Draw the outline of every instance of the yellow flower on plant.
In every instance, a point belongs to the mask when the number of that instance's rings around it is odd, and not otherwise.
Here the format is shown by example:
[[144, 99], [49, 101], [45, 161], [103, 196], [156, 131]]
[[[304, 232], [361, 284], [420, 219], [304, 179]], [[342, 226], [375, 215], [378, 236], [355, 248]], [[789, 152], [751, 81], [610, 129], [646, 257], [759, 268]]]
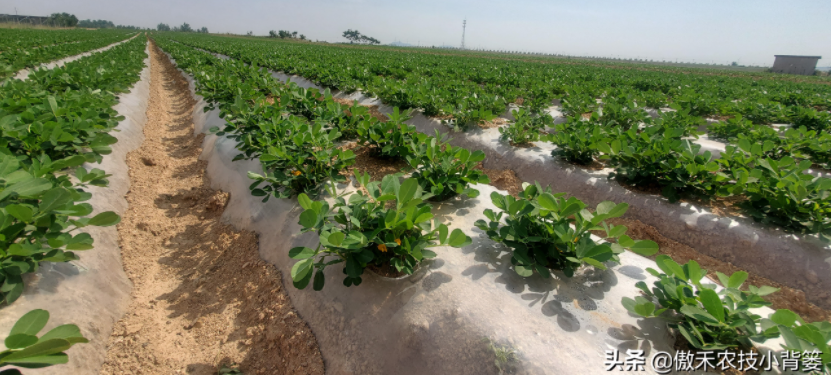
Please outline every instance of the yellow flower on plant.
[[400, 246], [401, 244], [401, 240], [399, 239], [395, 239], [394, 241]]
[[296, 176], [300, 176], [302, 173], [301, 171], [297, 170], [293, 171], [292, 174]]
[[382, 252], [387, 252], [388, 249], [387, 248], [385, 244], [380, 244], [376, 247]]

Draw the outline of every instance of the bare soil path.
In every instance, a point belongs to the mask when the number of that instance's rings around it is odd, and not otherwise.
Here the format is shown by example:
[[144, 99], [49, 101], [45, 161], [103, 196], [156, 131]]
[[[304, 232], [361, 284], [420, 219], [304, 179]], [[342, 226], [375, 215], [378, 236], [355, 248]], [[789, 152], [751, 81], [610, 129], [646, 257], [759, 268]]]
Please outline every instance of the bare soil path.
[[107, 360], [102, 369], [101, 374], [215, 374], [222, 365], [236, 364], [246, 374], [323, 374], [323, 363], [315, 338], [304, 321], [295, 313], [283, 288], [279, 271], [259, 258], [257, 235], [221, 223], [220, 216], [229, 197], [227, 193], [211, 190], [205, 174], [205, 162], [198, 160], [203, 136], [193, 137], [192, 112], [194, 103], [186, 82], [164, 54], [153, 44], [151, 50], [151, 91], [144, 134], [146, 138], [141, 148], [128, 154], [127, 163], [130, 169], [131, 189], [127, 196], [129, 207], [118, 227], [125, 271], [134, 284], [131, 304], [127, 313], [115, 326], [108, 344]]

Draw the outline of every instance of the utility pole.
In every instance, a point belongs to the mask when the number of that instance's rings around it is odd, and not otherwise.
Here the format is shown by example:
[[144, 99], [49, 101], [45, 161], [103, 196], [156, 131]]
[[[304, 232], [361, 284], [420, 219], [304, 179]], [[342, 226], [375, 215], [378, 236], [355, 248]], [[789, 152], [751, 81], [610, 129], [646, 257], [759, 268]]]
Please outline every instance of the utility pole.
[[463, 33], [461, 45], [461, 49], [464, 50], [465, 48], [465, 38], [466, 22], [466, 18], [463, 22]]

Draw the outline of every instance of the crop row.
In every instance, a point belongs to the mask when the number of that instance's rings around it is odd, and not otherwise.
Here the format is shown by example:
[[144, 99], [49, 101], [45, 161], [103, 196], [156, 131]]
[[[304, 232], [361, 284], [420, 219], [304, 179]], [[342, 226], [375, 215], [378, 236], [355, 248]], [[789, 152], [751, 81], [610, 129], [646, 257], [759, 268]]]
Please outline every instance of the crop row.
[[[108, 31], [77, 33], [68, 34], [66, 38], [58, 38], [58, 43], [42, 45], [36, 48], [32, 46], [5, 50], [0, 54], [0, 80], [13, 75], [20, 69], [35, 67], [40, 64], [103, 47], [125, 39], [134, 34], [120, 31]], [[50, 40], [44, 35], [44, 39], [38, 39], [32, 44], [46, 43]], [[12, 41], [18, 41], [21, 46], [27, 43], [12, 37]], [[28, 38], [25, 33], [17, 38]], [[14, 30], [23, 33], [25, 30]], [[8, 30], [3, 33], [9, 34]]]
[[176, 41], [290, 74], [297, 74], [324, 86], [348, 92], [360, 90], [371, 96], [377, 96], [387, 104], [404, 108], [422, 108], [427, 116], [453, 116], [457, 126], [462, 127], [479, 120], [488, 120], [488, 113], [501, 114], [509, 103], [521, 103], [532, 110], [547, 108], [554, 99], [563, 99], [563, 108], [575, 114], [591, 112], [597, 105], [597, 98], [631, 98], [642, 107], [660, 108], [670, 105], [686, 110], [693, 116], [723, 115], [728, 116], [739, 114], [758, 123], [779, 122], [792, 116], [800, 107], [822, 109], [828, 109], [831, 97], [831, 86], [820, 84], [787, 82], [774, 80], [613, 69], [585, 64], [544, 63], [395, 51], [263, 41], [189, 35], [174, 35]]
[[[708, 200], [733, 196], [743, 197], [739, 205], [750, 218], [797, 232], [815, 234], [825, 241], [831, 233], [831, 180], [807, 172], [814, 165], [827, 166], [831, 152], [831, 137], [828, 133], [831, 117], [827, 111], [804, 106], [792, 105], [794, 127], [782, 131], [777, 127], [752, 123], [739, 113], [706, 128], [712, 138], [727, 139], [731, 144], [716, 158], [691, 139], [703, 134], [697, 130], [707, 125], [706, 119], [695, 115], [695, 108], [677, 103], [675, 111], [658, 111], [657, 119], [652, 119], [633, 95], [621, 96], [606, 95], [601, 101], [592, 96], [569, 95], [563, 99], [562, 110], [569, 117], [565, 123], [554, 125], [553, 119], [541, 105], [525, 102], [522, 109], [514, 112], [516, 122], [499, 130], [512, 145], [542, 140], [552, 142], [558, 147], [553, 154], [573, 163], [587, 165], [599, 160], [615, 170], [610, 176], [628, 185], [638, 187], [658, 187], [671, 202], [685, 197]], [[276, 42], [271, 48], [266, 42], [229, 40], [224, 38], [184, 37], [184, 43], [223, 53], [242, 61], [270, 67], [297, 61], [290, 57], [301, 52], [282, 53], [282, 49], [296, 50], [307, 47]], [[771, 82], [761, 90], [794, 89], [793, 83]], [[265, 47], [280, 51], [278, 56], [268, 59]], [[298, 67], [284, 69], [290, 72], [309, 68], [302, 64]], [[553, 125], [556, 130], [550, 135], [544, 131]], [[477, 93], [457, 93], [469, 97], [478, 97]], [[309, 46], [310, 51], [318, 50], [325, 47]], [[176, 35], [170, 37], [181, 42], [183, 37]], [[582, 99], [581, 105], [569, 104]], [[482, 114], [487, 119], [492, 119], [492, 115]], [[754, 98], [742, 100], [749, 104]]]
[[[385, 123], [374, 118], [360, 105], [341, 106], [327, 92], [278, 83], [267, 70], [231, 59], [226, 61], [157, 35], [155, 41], [175, 59], [177, 66], [194, 77], [197, 91], [211, 107], [218, 107], [227, 125], [212, 131], [235, 140], [240, 153], [234, 160], [259, 159], [264, 174], [249, 173], [253, 196], [287, 198], [296, 196], [303, 211], [298, 218], [303, 232], [313, 232], [319, 237], [317, 248], [296, 247], [288, 255], [297, 261], [290, 271], [295, 287], [322, 289], [326, 282], [323, 269], [342, 263], [345, 287], [359, 285], [366, 268], [386, 274], [410, 274], [424, 260], [438, 256], [430, 248], [436, 246], [464, 247], [472, 240], [458, 228], [452, 232], [433, 218], [431, 201], [442, 201], [458, 195], [478, 196], [474, 183], [488, 183], [488, 179], [471, 168], [485, 157], [482, 153], [448, 145], [444, 137], [420, 134], [404, 122], [406, 117], [396, 109]], [[591, 211], [582, 201], [536, 184], [525, 184], [518, 198], [493, 192], [490, 198], [499, 212], [488, 209], [483, 213], [489, 220], [476, 222], [476, 226], [492, 239], [512, 249], [511, 262], [516, 273], [524, 277], [550, 277], [553, 269], [570, 278], [576, 269], [588, 264], [603, 269], [626, 249], [647, 256], [658, 251], [655, 242], [633, 240], [626, 235], [626, 227], [611, 225], [604, 221], [624, 214], [629, 205], [603, 202]], [[748, 274], [740, 272], [730, 276], [719, 275], [726, 288], [718, 293], [713, 285], [699, 283], [706, 273], [694, 262], [681, 266], [662, 256], [657, 264], [665, 274], [650, 270], [660, 280], [653, 290], [640, 285], [650, 298], [623, 299], [624, 307], [641, 316], [658, 316], [667, 311], [673, 326], [697, 349], [720, 349], [751, 346], [749, 339], [760, 341], [783, 335], [789, 348], [825, 350], [831, 334], [831, 324], [807, 324], [790, 311], [781, 310], [766, 320], [750, 310], [770, 304], [760, 298], [777, 290], [767, 287], [739, 291]], [[343, 173], [355, 161], [353, 152], [337, 146], [341, 140], [355, 139], [379, 158], [406, 160], [414, 173], [402, 182], [400, 174], [387, 175], [380, 181], [371, 181], [367, 174], [354, 176], [367, 192], [339, 193], [335, 182], [347, 181]], [[332, 200], [314, 200], [325, 188]], [[598, 242], [589, 231], [605, 233]], [[831, 358], [823, 358], [823, 366], [831, 365]]]
[[66, 43], [78, 42], [99, 37], [103, 34], [123, 35], [127, 33], [123, 30], [91, 30], [77, 29], [55, 30], [33, 29], [5, 29], [0, 29], [0, 52], [21, 49], [30, 49]]
[[663, 121], [639, 127], [614, 126], [593, 120], [581, 121], [573, 119], [556, 127], [557, 132], [547, 138], [558, 147], [553, 154], [574, 163], [587, 165], [599, 159], [615, 170], [610, 176], [630, 185], [640, 187], [658, 186], [672, 202], [684, 196], [709, 200], [718, 197], [743, 196], [747, 198], [740, 205], [748, 215], [760, 221], [777, 225], [797, 232], [817, 234], [825, 240], [831, 232], [831, 180], [808, 173], [813, 164], [827, 165], [831, 142], [831, 135], [824, 131], [819, 133], [802, 127], [789, 129], [781, 134], [773, 128], [749, 125], [746, 132], [737, 133], [737, 138], [716, 158], [708, 151], [700, 152], [701, 146], [687, 137], [695, 131], [676, 121]]
[[138, 79], [146, 54], [144, 40], [137, 39], [51, 70], [43, 70], [33, 73], [27, 81], [7, 80], [0, 88], [0, 195], [0, 293], [5, 303], [10, 303], [19, 297], [24, 287], [22, 274], [36, 272], [42, 261], [61, 262], [78, 259], [74, 251], [91, 249], [94, 241], [89, 234], [72, 232], [86, 226], [107, 226], [116, 224], [120, 219], [114, 212], [104, 212], [88, 218], [94, 208], [86, 202], [92, 195], [84, 190], [87, 185], [108, 186], [107, 174], [99, 169], [86, 170], [81, 164], [99, 162], [112, 151], [110, 147], [117, 139], [109, 134], [122, 119], [112, 107], [118, 102], [117, 95], [126, 92]]
[[[93, 248], [93, 238], [87, 233], [76, 233], [77, 229], [92, 226], [113, 226], [121, 220], [112, 210], [92, 215], [94, 208], [87, 201], [93, 197], [86, 191], [89, 186], [107, 187], [109, 175], [97, 168], [88, 171], [82, 164], [99, 161], [113, 150], [109, 147], [117, 140], [108, 134], [123, 119], [113, 108], [120, 94], [125, 93], [138, 79], [146, 57], [144, 40], [138, 39], [69, 63], [52, 70], [37, 70], [25, 81], [10, 79], [0, 83], [0, 295], [4, 304], [12, 304], [25, 289], [23, 274], [37, 272], [42, 262], [65, 262], [79, 259], [75, 252]], [[0, 355], [0, 367], [38, 368], [67, 363], [69, 359], [65, 351], [75, 344], [88, 342], [76, 324], [60, 325], [37, 337], [49, 319], [49, 312], [35, 308], [19, 318], [4, 341], [6, 349]], [[20, 373], [13, 369], [2, 372]]]

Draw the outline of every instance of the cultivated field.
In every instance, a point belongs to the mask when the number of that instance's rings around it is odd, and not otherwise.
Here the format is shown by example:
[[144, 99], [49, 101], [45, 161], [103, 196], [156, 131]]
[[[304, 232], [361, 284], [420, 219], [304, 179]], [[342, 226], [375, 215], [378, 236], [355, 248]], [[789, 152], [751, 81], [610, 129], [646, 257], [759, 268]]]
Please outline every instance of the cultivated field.
[[67, 373], [224, 373], [499, 374], [603, 373], [611, 351], [641, 350], [647, 361], [657, 353], [741, 352], [730, 368], [703, 361], [721, 373], [754, 373], [743, 353], [802, 353], [802, 371], [831, 372], [831, 263], [831, 81], [827, 78], [565, 59], [543, 56], [326, 44], [176, 32], [0, 29], [0, 166], [0, 293], [7, 305], [0, 316], [0, 332], [10, 332], [0, 366], [59, 365]]

